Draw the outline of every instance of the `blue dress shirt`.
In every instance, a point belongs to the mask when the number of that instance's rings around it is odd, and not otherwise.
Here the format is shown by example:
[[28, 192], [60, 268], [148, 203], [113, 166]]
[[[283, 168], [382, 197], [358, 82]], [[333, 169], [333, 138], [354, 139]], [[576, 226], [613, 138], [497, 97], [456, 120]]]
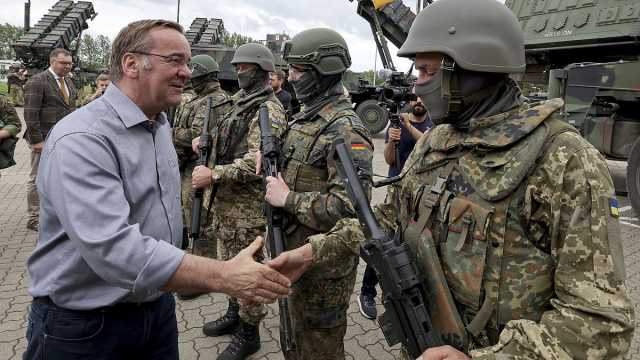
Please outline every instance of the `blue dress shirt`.
[[37, 185], [40, 196], [40, 232], [36, 248], [28, 260], [28, 269], [31, 281], [29, 292], [34, 297], [49, 296], [56, 305], [69, 309], [88, 310], [123, 302], [148, 302], [162, 295], [159, 290], [176, 270], [185, 253], [179, 249], [182, 239], [182, 222], [180, 198], [180, 177], [177, 158], [171, 139], [170, 125], [163, 113], [152, 123], [137, 105], [112, 83], [100, 98], [66, 116], [52, 130], [45, 143], [37, 176]]

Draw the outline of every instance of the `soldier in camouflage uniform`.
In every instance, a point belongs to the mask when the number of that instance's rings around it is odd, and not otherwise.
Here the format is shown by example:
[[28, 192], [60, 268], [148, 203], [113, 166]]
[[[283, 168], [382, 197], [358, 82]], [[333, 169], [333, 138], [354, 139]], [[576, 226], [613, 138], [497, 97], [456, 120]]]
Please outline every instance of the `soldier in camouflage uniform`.
[[8, 99], [4, 95], [0, 94], [0, 169], [10, 166], [15, 163], [12, 158], [14, 148], [17, 141], [17, 136], [22, 127], [20, 120], [13, 105], [9, 103]]
[[372, 143], [368, 132], [352, 108], [350, 99], [344, 96], [342, 78], [351, 61], [347, 45], [341, 35], [331, 29], [317, 28], [301, 32], [285, 45], [284, 59], [289, 63], [289, 80], [295, 90], [297, 97], [304, 105], [304, 111], [295, 115], [284, 138], [281, 153], [282, 179], [268, 178], [266, 199], [272, 206], [284, 208], [286, 214], [284, 231], [286, 249], [300, 249], [309, 260], [313, 257], [314, 263], [309, 269], [293, 286], [294, 292], [290, 299], [292, 324], [296, 345], [296, 352], [285, 356], [292, 359], [344, 359], [344, 337], [347, 325], [346, 313], [355, 282], [358, 255], [353, 253], [339, 258], [329, 256], [327, 261], [316, 261], [316, 255], [323, 252], [325, 233], [332, 229], [340, 219], [355, 217], [355, 212], [347, 195], [342, 179], [337, 176], [333, 155], [334, 141], [342, 137], [351, 146], [352, 156], [362, 181], [369, 192], [372, 172]]
[[[212, 98], [213, 107], [210, 120], [210, 129], [214, 127], [215, 122], [221, 119], [226, 111], [230, 108], [230, 98], [220, 86], [218, 79], [219, 66], [210, 55], [196, 55], [191, 59], [190, 66], [192, 70], [192, 78], [190, 82], [191, 92], [183, 93], [183, 101], [176, 111], [174, 118], [173, 139], [178, 156], [181, 173], [183, 218], [186, 229], [191, 223], [192, 197], [193, 193], [192, 182], [192, 173], [198, 156], [192, 151], [192, 141], [201, 134], [207, 110], [208, 98]], [[216, 258], [215, 239], [209, 239], [203, 235], [193, 247], [194, 254], [211, 258]], [[207, 225], [211, 223], [211, 213], [208, 202], [210, 197], [210, 191], [204, 193], [203, 208], [201, 222], [201, 232], [206, 232]], [[184, 300], [190, 296], [180, 295]]]
[[[398, 56], [414, 58], [418, 76], [415, 91], [432, 114], [439, 112], [435, 127], [417, 143], [403, 170], [404, 178], [397, 185], [400, 207], [391, 199], [376, 209], [376, 215], [388, 232], [399, 231], [414, 253], [418, 270], [423, 273], [425, 286], [432, 289], [432, 274], [425, 271], [431, 255], [438, 255], [452, 298], [460, 313], [450, 321], [463, 323], [463, 338], [442, 337], [445, 343], [459, 347], [444, 346], [427, 349], [420, 359], [588, 359], [622, 359], [629, 347], [634, 329], [634, 312], [624, 283], [625, 275], [618, 219], [619, 213], [611, 179], [604, 159], [575, 129], [561, 121], [558, 113], [563, 100], [554, 99], [537, 103], [523, 103], [518, 87], [507, 75], [525, 70], [523, 37], [517, 19], [504, 5], [492, 0], [441, 0], [427, 7], [417, 17]], [[357, 251], [357, 243], [345, 243], [344, 238], [358, 229], [346, 224], [343, 233], [337, 231], [327, 252], [339, 255], [349, 249]], [[398, 215], [401, 226], [395, 226]]]
[[[262, 44], [245, 44], [237, 49], [232, 60], [238, 74], [238, 80], [241, 90], [232, 97], [233, 104], [218, 124], [215, 156], [211, 156], [208, 167], [198, 166], [193, 171], [193, 188], [216, 188], [212, 210], [213, 218], [209, 232], [215, 236], [218, 247], [218, 256], [220, 260], [230, 259], [265, 232], [265, 220], [261, 210], [264, 193], [262, 187], [261, 177], [255, 174], [255, 158], [260, 146], [260, 131], [258, 119], [258, 109], [261, 104], [266, 103], [276, 136], [286, 128], [285, 112], [269, 85], [269, 72], [275, 71], [273, 54]], [[238, 304], [237, 299], [230, 298], [228, 311], [223, 317], [204, 325], [203, 332], [209, 336], [218, 336], [230, 333], [234, 334], [231, 343], [217, 359], [243, 359], [260, 349], [259, 324], [266, 314], [264, 305]], [[263, 261], [262, 251], [260, 252], [257, 261]]]
[[16, 66], [11, 65], [9, 69], [9, 73], [7, 76], [7, 84], [9, 88], [9, 94], [11, 103], [15, 106], [24, 106], [24, 86], [27, 80], [27, 70], [23, 68]]

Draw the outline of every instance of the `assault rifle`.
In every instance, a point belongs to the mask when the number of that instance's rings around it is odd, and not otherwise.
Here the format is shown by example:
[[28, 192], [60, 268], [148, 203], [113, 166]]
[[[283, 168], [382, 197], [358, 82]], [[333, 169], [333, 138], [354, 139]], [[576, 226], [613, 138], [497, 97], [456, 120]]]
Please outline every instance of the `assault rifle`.
[[[200, 235], [201, 214], [204, 195], [204, 189], [201, 188], [194, 191], [193, 196], [192, 209], [188, 241], [183, 243], [183, 250], [190, 247], [194, 250]], [[212, 147], [212, 137], [208, 129], [213, 108], [213, 101], [212, 97], [208, 97], [207, 102], [207, 110], [200, 139], [199, 150], [199, 156], [196, 165], [202, 165], [206, 166]]]
[[444, 345], [439, 331], [433, 326], [427, 290], [423, 285], [409, 249], [407, 243], [399, 241], [399, 236], [392, 238], [386, 235], [374, 215], [353, 164], [350, 153], [343, 139], [336, 139], [335, 153], [339, 159], [337, 166], [338, 172], [345, 182], [347, 193], [357, 213], [360, 224], [363, 229], [366, 239], [360, 249], [360, 254], [363, 259], [376, 270], [380, 280], [380, 284], [383, 291], [383, 304], [386, 312], [377, 320], [390, 347], [401, 341], [412, 357], [417, 358], [428, 348]]
[[[280, 146], [278, 138], [272, 134], [268, 106], [264, 103], [259, 106], [259, 123], [261, 134], [261, 143], [263, 183], [266, 190], [266, 177], [271, 176], [277, 178], [279, 170], [279, 154]], [[275, 258], [284, 251], [283, 226], [283, 210], [280, 208], [274, 208], [265, 201], [263, 209], [268, 222], [267, 233], [267, 238], [268, 246], [271, 258]], [[296, 348], [292, 333], [288, 299], [278, 299], [280, 322], [280, 343], [285, 356]]]

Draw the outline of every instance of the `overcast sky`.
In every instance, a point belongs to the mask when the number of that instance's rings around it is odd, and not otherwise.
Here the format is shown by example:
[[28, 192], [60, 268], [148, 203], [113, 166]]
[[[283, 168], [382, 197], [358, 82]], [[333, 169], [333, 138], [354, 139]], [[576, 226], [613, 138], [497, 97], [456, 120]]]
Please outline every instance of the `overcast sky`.
[[[330, 27], [343, 35], [349, 46], [353, 63], [351, 70], [360, 71], [374, 68], [374, 57], [377, 61], [377, 69], [381, 68], [379, 57], [375, 58], [375, 45], [368, 23], [356, 14], [357, 1], [351, 2], [347, 0], [273, 0], [269, 1], [257, 0], [181, 0], [180, 23], [187, 29], [195, 17], [222, 18], [226, 29], [230, 32], [236, 32], [257, 39], [265, 39], [267, 33], [287, 33], [292, 36], [305, 29], [315, 27]], [[104, 34], [113, 40], [120, 29], [128, 23], [139, 19], [152, 18], [176, 19], [177, 0], [94, 0], [93, 4], [98, 16], [89, 25], [87, 32], [93, 35]], [[3, 1], [0, 23], [8, 23], [23, 26], [23, 1], [17, 0]], [[55, 0], [31, 0], [31, 25], [35, 24], [55, 2]], [[411, 65], [408, 60], [395, 57], [394, 59], [397, 69], [405, 71]], [[415, 10], [416, 0], [404, 0], [405, 4]], [[391, 53], [395, 55], [397, 50], [389, 43]]]

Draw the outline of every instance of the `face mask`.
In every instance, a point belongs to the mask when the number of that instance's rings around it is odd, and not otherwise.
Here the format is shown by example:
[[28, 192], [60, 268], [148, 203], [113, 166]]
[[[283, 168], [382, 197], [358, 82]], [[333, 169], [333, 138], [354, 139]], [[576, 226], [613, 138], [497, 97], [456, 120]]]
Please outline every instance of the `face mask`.
[[196, 78], [192, 78], [191, 80], [191, 84], [193, 89], [196, 93], [201, 93], [204, 89], [207, 84], [206, 77], [200, 77]]
[[317, 82], [310, 71], [306, 71], [301, 75], [299, 79], [294, 81], [290, 81], [295, 91], [297, 99], [303, 103], [306, 103], [310, 100], [316, 95], [317, 89]]
[[421, 99], [424, 106], [434, 124], [439, 124], [444, 122], [448, 107], [448, 101], [443, 99], [441, 91], [442, 75], [442, 71], [438, 71], [431, 79], [423, 83], [415, 85], [415, 94]]
[[238, 83], [240, 88], [246, 90], [252, 88], [256, 81], [255, 79], [255, 75], [258, 68], [254, 68], [254, 69], [238, 73], [237, 75], [238, 79]]

